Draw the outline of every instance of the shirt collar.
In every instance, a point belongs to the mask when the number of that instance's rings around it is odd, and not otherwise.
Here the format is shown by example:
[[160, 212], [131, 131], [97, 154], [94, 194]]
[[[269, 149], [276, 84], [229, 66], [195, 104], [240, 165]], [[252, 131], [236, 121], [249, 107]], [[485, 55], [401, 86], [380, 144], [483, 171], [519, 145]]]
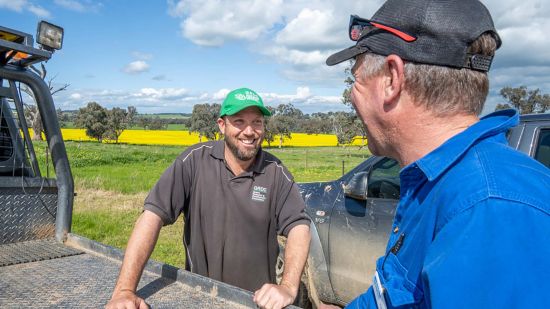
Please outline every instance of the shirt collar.
[[[256, 173], [264, 173], [265, 161], [264, 159], [265, 157], [264, 153], [261, 147], [260, 148], [255, 159], [251, 170]], [[225, 141], [223, 140], [220, 140], [216, 141], [211, 154], [214, 158], [224, 161], [225, 159], [224, 155], [225, 145]], [[249, 173], [244, 173], [247, 174]]]
[[409, 165], [410, 166], [418, 166], [424, 173], [430, 182], [438, 177], [454, 163], [479, 140], [506, 132], [508, 129], [517, 125], [519, 121], [519, 116], [516, 110], [509, 109], [495, 112], [483, 117], [479, 121], [460, 133], [454, 136], [437, 148], [425, 156]]
[[217, 140], [214, 145], [211, 155], [215, 158], [222, 160], [224, 160], [224, 154], [225, 142], [222, 138], [222, 140]]

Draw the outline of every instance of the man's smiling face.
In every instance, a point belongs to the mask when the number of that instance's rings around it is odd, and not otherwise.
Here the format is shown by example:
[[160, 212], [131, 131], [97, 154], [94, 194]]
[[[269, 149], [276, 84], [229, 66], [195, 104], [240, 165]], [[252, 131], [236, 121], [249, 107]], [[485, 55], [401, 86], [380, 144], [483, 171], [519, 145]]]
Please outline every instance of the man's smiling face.
[[225, 143], [235, 158], [241, 161], [248, 161], [253, 159], [256, 155], [261, 146], [265, 132], [265, 123], [264, 116], [257, 107], [249, 107], [235, 114], [226, 116], [222, 119], [217, 120], [220, 130], [225, 135]]

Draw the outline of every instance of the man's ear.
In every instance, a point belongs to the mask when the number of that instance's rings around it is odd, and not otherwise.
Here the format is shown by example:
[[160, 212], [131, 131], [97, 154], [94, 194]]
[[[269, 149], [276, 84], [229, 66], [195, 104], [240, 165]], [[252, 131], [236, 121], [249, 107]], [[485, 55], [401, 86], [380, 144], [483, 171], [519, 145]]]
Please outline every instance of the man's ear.
[[221, 117], [217, 119], [217, 123], [220, 131], [224, 136], [225, 132], [225, 120]]
[[386, 57], [386, 68], [384, 84], [384, 89], [385, 103], [391, 103], [395, 101], [400, 95], [400, 94], [403, 89], [405, 80], [404, 77], [404, 63], [402, 59], [398, 56], [393, 54]]

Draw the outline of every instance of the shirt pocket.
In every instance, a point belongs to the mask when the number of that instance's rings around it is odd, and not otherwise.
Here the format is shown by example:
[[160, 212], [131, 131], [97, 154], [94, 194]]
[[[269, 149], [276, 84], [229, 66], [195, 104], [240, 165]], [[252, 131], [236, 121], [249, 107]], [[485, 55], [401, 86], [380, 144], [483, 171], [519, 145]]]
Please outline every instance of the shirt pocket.
[[390, 252], [389, 252], [387, 256], [378, 260], [379, 264], [377, 270], [381, 276], [381, 282], [384, 287], [388, 297], [391, 303], [392, 307], [396, 307], [405, 305], [409, 306], [420, 302], [423, 296], [422, 291], [411, 281], [407, 278], [408, 271], [401, 263], [396, 255]]

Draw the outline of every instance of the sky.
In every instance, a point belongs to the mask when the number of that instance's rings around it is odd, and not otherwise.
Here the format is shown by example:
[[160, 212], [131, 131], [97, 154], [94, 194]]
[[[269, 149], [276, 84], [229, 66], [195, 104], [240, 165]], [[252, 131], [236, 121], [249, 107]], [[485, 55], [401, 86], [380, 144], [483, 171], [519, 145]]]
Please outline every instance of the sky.
[[[344, 85], [346, 63], [329, 68], [325, 63], [326, 58], [333, 53], [354, 44], [346, 36], [350, 13], [370, 18], [384, 1], [377, 0], [356, 1], [346, 0], [193, 0], [189, 1], [73, 0], [0, 0], [0, 25], [33, 34], [39, 21], [44, 20], [63, 27], [65, 32], [62, 50], [56, 51], [46, 65], [49, 79], [53, 77], [54, 85], [70, 84], [66, 91], [59, 92], [53, 97], [57, 107], [63, 110], [75, 110], [94, 100], [106, 108], [136, 106], [139, 113], [190, 113], [195, 103], [220, 103], [230, 90], [245, 86], [257, 91], [268, 106], [291, 103], [306, 113], [350, 110], [340, 101]], [[483, 114], [493, 111], [497, 103], [506, 103], [498, 92], [503, 87], [524, 85], [531, 89], [539, 88], [544, 93], [550, 93], [550, 41], [547, 36], [550, 32], [550, 0], [485, 0], [504, 45], [498, 51], [490, 72], [490, 92]]]

